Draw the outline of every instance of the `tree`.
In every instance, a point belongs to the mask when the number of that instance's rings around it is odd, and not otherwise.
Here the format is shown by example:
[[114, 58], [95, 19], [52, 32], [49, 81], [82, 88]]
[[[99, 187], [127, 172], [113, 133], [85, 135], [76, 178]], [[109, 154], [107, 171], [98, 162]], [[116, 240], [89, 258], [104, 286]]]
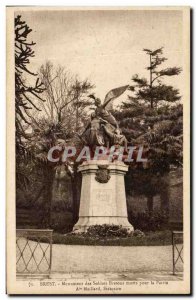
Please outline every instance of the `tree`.
[[[17, 16], [15, 19], [15, 90], [16, 115], [16, 167], [17, 189], [24, 189], [29, 187], [30, 181], [34, 177], [39, 177], [40, 183], [37, 192], [31, 200], [31, 204], [42, 198], [44, 201], [42, 206], [44, 211], [43, 222], [43, 227], [50, 227], [50, 221], [52, 197], [52, 188], [56, 172], [61, 163], [57, 164], [48, 162], [47, 155], [50, 148], [60, 142], [64, 144], [67, 138], [72, 142], [75, 138], [75, 134], [83, 127], [88, 117], [86, 108], [93, 103], [86, 99], [91, 89], [94, 87], [89, 80], [80, 80], [77, 76], [73, 76], [61, 66], [55, 68], [52, 63], [48, 62], [40, 68], [39, 76], [29, 69], [30, 60], [34, 55], [33, 47], [36, 43], [28, 41], [28, 36], [32, 30], [28, 26], [25, 22], [21, 20], [21, 16]], [[70, 173], [72, 183], [73, 195], [73, 219], [77, 219], [79, 200], [77, 164], [71, 164], [72, 171]], [[67, 171], [71, 170], [66, 164]], [[32, 84], [35, 77], [35, 85]], [[36, 176], [32, 176], [35, 172]], [[32, 132], [30, 133], [29, 126]]]
[[[39, 102], [39, 108], [43, 110], [39, 114], [38, 119], [33, 121], [33, 129], [39, 131], [43, 139], [46, 130], [48, 127], [48, 132], [52, 135], [53, 145], [57, 144], [59, 140], [66, 142], [66, 141], [75, 146], [81, 142], [77, 140], [76, 135], [84, 126], [87, 121], [89, 108], [91, 107], [92, 103], [87, 97], [94, 85], [87, 79], [81, 80], [76, 76], [74, 76], [64, 68], [60, 66], [55, 67], [49, 60], [46, 64], [41, 66], [39, 73], [45, 88], [44, 95], [45, 102]], [[79, 188], [81, 178], [77, 171], [78, 163], [73, 161], [64, 163], [67, 172], [71, 178], [72, 188], [72, 204], [73, 222], [75, 223], [77, 220], [79, 208], [80, 189]], [[46, 144], [43, 148], [48, 150], [39, 153], [39, 158], [43, 158], [43, 172], [46, 168], [46, 174], [44, 178], [50, 181], [49, 186], [52, 186], [52, 179], [54, 179], [54, 173], [58, 167], [55, 163], [53, 170], [50, 163], [45, 164], [47, 160], [47, 151], [51, 148], [47, 148], [52, 145]], [[52, 192], [48, 192], [47, 198], [48, 200], [48, 207], [51, 207], [52, 201]], [[50, 213], [50, 209], [48, 209], [48, 216]], [[59, 166], [63, 163], [59, 162]], [[49, 216], [48, 218], [48, 224], [49, 222]]]
[[65, 71], [63, 67], [60, 66], [55, 69], [53, 65], [50, 61], [47, 61], [45, 65], [42, 65], [39, 71], [39, 74], [45, 87], [44, 95], [46, 102], [40, 103], [40, 107], [43, 111], [50, 122], [56, 123], [61, 121], [62, 117], [62, 114], [65, 114], [65, 107], [72, 101], [71, 96], [71, 83], [72, 79], [69, 73]]
[[[164, 100], [168, 102], [174, 102], [180, 99], [179, 91], [171, 86], [162, 83], [162, 79], [165, 77], [179, 75], [182, 69], [178, 67], [170, 67], [160, 70], [158, 67], [168, 59], [163, 56], [163, 47], [155, 50], [143, 49], [143, 50], [149, 57], [149, 66], [146, 68], [149, 72], [149, 80], [136, 74], [132, 77], [132, 81], [136, 84], [130, 87], [130, 89], [135, 92], [135, 96], [129, 98], [129, 100], [141, 100], [149, 104], [152, 109], [157, 106], [160, 101]], [[125, 106], [128, 107], [129, 103], [126, 103]]]
[[41, 66], [39, 73], [45, 88], [44, 95], [45, 102], [40, 102], [40, 107], [45, 114], [45, 116], [51, 123], [58, 124], [65, 128], [66, 134], [69, 138], [74, 136], [74, 135], [80, 128], [83, 124], [87, 117], [87, 115], [85, 112], [85, 108], [90, 106], [92, 104], [88, 99], [86, 101], [87, 95], [94, 86], [88, 79], [80, 80], [77, 76], [73, 76], [70, 72], [66, 71], [64, 67], [60, 66], [56, 67], [49, 61], [45, 63], [47, 64]]
[[[148, 49], [144, 49], [145, 53], [150, 56], [150, 64], [147, 68], [149, 71], [149, 81], [145, 78], [134, 75], [131, 80], [136, 84], [129, 88], [133, 92], [133, 96], [128, 96], [127, 101], [124, 101], [120, 111], [114, 111], [115, 115], [118, 120], [123, 131], [130, 145], [138, 146], [142, 144], [148, 153], [148, 162], [144, 164], [139, 163], [131, 164], [129, 168], [129, 172], [126, 179], [126, 189], [128, 193], [144, 194], [147, 198], [147, 205], [150, 215], [152, 215], [153, 209], [153, 197], [157, 194], [161, 194], [162, 207], [168, 216], [168, 189], [169, 185], [166, 179], [172, 166], [182, 166], [183, 128], [182, 123], [183, 111], [182, 104], [178, 101], [180, 100], [179, 91], [173, 87], [163, 84], [161, 80], [166, 76], [171, 76], [178, 75], [182, 70], [176, 67], [158, 70], [158, 67], [167, 59], [161, 55], [163, 47], [153, 51]], [[163, 203], [163, 197], [165, 200], [165, 206]]]
[[91, 84], [88, 80], [81, 81], [76, 77], [74, 80], [72, 87], [73, 91], [73, 106], [75, 109], [75, 118], [74, 118], [72, 114], [72, 119], [76, 119], [75, 120], [75, 132], [78, 132], [83, 126], [87, 119], [88, 118], [89, 118], [85, 111], [87, 109], [85, 108], [92, 109], [92, 101], [89, 100], [89, 97], [87, 100], [86, 97], [87, 95], [95, 86]]
[[30, 63], [30, 59], [35, 56], [34, 54], [33, 47], [36, 43], [28, 41], [28, 36], [32, 30], [26, 23], [26, 22], [21, 20], [21, 16], [19, 14], [15, 19], [15, 98], [16, 120], [16, 130], [17, 136], [20, 140], [20, 136], [22, 135], [26, 138], [27, 136], [24, 131], [24, 124], [31, 124], [31, 117], [29, 111], [33, 109], [39, 110], [37, 105], [36, 100], [43, 101], [41, 95], [44, 90], [42, 82], [37, 78], [34, 85], [29, 84], [27, 81], [27, 76], [34, 77], [38, 75], [29, 70], [28, 66]]
[[[43, 84], [40, 81], [36, 74], [29, 70], [30, 59], [35, 56], [33, 49], [34, 44], [36, 43], [28, 41], [29, 35], [32, 31], [26, 23], [26, 22], [22, 20], [19, 14], [15, 19], [15, 111], [16, 119], [15, 117], [16, 139], [16, 177], [17, 185], [24, 188], [27, 184], [29, 180], [27, 175], [22, 167], [25, 158], [26, 152], [26, 141], [30, 138], [31, 134], [26, 132], [27, 127], [31, 125], [31, 118], [32, 114], [31, 111], [39, 110], [37, 105], [39, 101], [45, 101], [40, 97], [44, 90]], [[34, 85], [29, 83], [34, 81], [35, 77], [35, 81]]]

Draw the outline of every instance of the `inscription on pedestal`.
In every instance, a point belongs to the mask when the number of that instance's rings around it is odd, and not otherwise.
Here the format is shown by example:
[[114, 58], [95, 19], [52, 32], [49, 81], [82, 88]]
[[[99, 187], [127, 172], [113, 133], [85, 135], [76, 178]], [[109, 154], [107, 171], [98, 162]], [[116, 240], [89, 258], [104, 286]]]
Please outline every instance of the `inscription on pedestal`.
[[95, 216], [101, 216], [106, 215], [104, 216], [109, 216], [113, 214], [114, 205], [112, 202], [112, 189], [94, 189], [93, 192], [94, 197], [93, 214]]

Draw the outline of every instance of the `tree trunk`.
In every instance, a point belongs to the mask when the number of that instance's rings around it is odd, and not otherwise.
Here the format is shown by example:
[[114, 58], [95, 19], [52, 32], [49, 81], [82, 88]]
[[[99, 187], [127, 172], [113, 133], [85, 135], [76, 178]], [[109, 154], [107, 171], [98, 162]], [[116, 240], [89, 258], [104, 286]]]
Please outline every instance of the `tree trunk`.
[[78, 173], [77, 165], [75, 163], [74, 168], [74, 172], [72, 178], [72, 212], [73, 212], [72, 216], [73, 224], [76, 224], [78, 220], [79, 216], [79, 207], [80, 199], [81, 181], [81, 174]]
[[148, 196], [147, 199], [147, 206], [149, 215], [152, 216], [153, 210], [153, 196]]
[[169, 194], [168, 187], [165, 191], [160, 193], [161, 207], [161, 211], [164, 216], [168, 219], [169, 219]]
[[51, 219], [52, 207], [53, 183], [55, 175], [55, 171], [53, 168], [47, 167], [46, 168], [43, 175], [45, 178], [44, 182], [45, 180], [44, 198], [44, 213], [42, 222], [44, 227], [47, 228], [51, 228]]
[[161, 212], [164, 217], [168, 222], [169, 218], [169, 205], [170, 191], [169, 193], [170, 180], [169, 173], [166, 173], [162, 179], [161, 183], [160, 196], [160, 206]]
[[[152, 64], [152, 58], [150, 53], [150, 92], [152, 89], [152, 68], [151, 70]], [[153, 108], [153, 99], [151, 94], [150, 98], [151, 96], [150, 102], [152, 110]]]
[[77, 186], [76, 187], [77, 183], [77, 181], [75, 177], [72, 181], [72, 197], [73, 201], [72, 206], [72, 218], [73, 224], [76, 224], [78, 220], [79, 211], [78, 206], [78, 201]]

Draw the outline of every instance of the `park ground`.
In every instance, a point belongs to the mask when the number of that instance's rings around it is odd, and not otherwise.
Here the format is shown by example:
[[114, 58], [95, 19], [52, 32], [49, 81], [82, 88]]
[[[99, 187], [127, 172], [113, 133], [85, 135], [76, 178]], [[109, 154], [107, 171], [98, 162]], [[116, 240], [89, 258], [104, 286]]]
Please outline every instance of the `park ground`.
[[[176, 275], [172, 275], [172, 245], [160, 246], [134, 246], [130, 247], [108, 246], [95, 246], [73, 245], [59, 245], [53, 244], [52, 251], [52, 267], [51, 278], [68, 279], [80, 278], [97, 279], [99, 278], [111, 280], [182, 280], [182, 275], [183, 267], [181, 262], [179, 261], [176, 269], [181, 272]], [[42, 255], [41, 251], [36, 251], [37, 259]], [[35, 242], [30, 241], [31, 245]], [[26, 252], [27, 257], [30, 253]]]

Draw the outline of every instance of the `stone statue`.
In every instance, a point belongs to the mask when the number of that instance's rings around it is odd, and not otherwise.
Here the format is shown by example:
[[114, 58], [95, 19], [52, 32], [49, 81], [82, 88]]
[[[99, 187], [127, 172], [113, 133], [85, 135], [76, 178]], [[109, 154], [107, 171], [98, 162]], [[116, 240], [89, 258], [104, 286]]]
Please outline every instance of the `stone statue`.
[[99, 98], [95, 98], [95, 103], [96, 107], [95, 114], [96, 116], [101, 118], [106, 121], [113, 126], [117, 128], [118, 128], [118, 124], [116, 120], [112, 114], [108, 111], [105, 109], [107, 108], [105, 108], [108, 103], [108, 102], [103, 103], [105, 104], [101, 104], [101, 100]]
[[[85, 232], [92, 226], [98, 225], [105, 226], [105, 224], [119, 226], [130, 232], [134, 230], [132, 225], [128, 222], [127, 209], [124, 176], [128, 170], [128, 166], [122, 161], [116, 159], [117, 155], [126, 156], [124, 152], [125, 148], [127, 148], [127, 141], [125, 137], [122, 133], [114, 116], [109, 112], [110, 108], [106, 105], [111, 104], [113, 99], [119, 96], [126, 90], [128, 86], [124, 86], [110, 91], [106, 96], [103, 105], [100, 100], [93, 95], [89, 95], [93, 100], [96, 107], [94, 112], [92, 114], [88, 125], [80, 136], [84, 144], [90, 148], [90, 159], [86, 159], [83, 163], [79, 165], [78, 170], [82, 175], [82, 182], [80, 202], [79, 219], [72, 229], [76, 232]], [[97, 147], [101, 146], [105, 148], [101, 156], [91, 159], [93, 152], [96, 154]], [[122, 144], [124, 147], [120, 148]]]
[[100, 146], [104, 146], [105, 144], [104, 134], [103, 125], [105, 122], [104, 120], [97, 116], [93, 114], [91, 116], [91, 120], [87, 126], [84, 131], [80, 136], [84, 143], [85, 144], [91, 147], [98, 145]]
[[110, 101], [121, 95], [127, 88], [129, 86], [125, 86], [112, 90], [106, 95], [105, 100], [103, 104], [101, 104], [101, 100], [93, 95], [88, 96], [93, 99], [96, 107], [95, 111], [91, 115], [91, 119], [89, 123], [83, 132], [79, 137], [83, 140], [84, 144], [85, 144], [91, 147], [96, 146], [104, 146], [109, 148], [114, 145], [123, 145], [126, 152], [127, 146], [127, 141], [124, 135], [122, 135], [121, 131], [115, 118], [106, 108]]

